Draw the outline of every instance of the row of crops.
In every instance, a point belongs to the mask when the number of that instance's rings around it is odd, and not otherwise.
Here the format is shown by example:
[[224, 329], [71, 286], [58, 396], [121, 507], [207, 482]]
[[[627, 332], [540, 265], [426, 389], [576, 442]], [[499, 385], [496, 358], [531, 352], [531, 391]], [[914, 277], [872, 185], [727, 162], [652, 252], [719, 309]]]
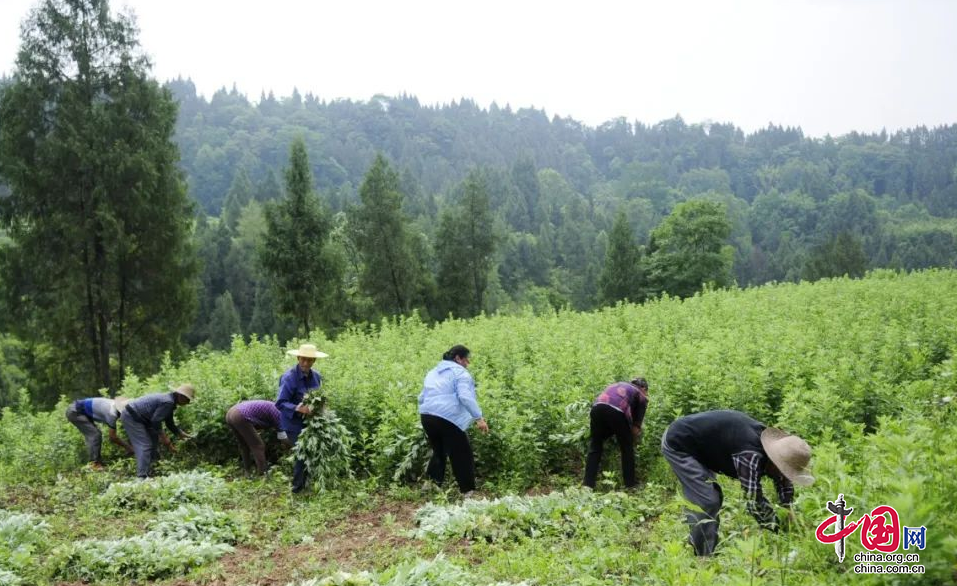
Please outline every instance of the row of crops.
[[[351, 472], [389, 482], [419, 476], [428, 451], [418, 420], [416, 400], [424, 375], [452, 343], [466, 343], [473, 351], [472, 369], [492, 433], [475, 437], [479, 474], [485, 481], [519, 487], [535, 486], [545, 474], [574, 472], [580, 465], [590, 401], [607, 383], [643, 374], [651, 385], [645, 437], [657, 437], [677, 415], [714, 408], [736, 408], [809, 439], [847, 436], [846, 423], [874, 430], [880, 417], [927, 412], [933, 402], [955, 393], [952, 350], [957, 343], [957, 274], [943, 270], [908, 275], [880, 272], [860, 281], [846, 280], [713, 292], [683, 301], [666, 299], [639, 306], [626, 305], [586, 314], [563, 312], [545, 316], [492, 317], [427, 326], [414, 318], [384, 323], [370, 331], [352, 331], [331, 342], [314, 335], [312, 340], [332, 356], [316, 364], [326, 378], [325, 395], [350, 436]], [[236, 451], [224, 421], [225, 410], [243, 398], [275, 398], [280, 374], [293, 363], [273, 341], [236, 342], [229, 353], [198, 354], [180, 364], [167, 363], [159, 374], [146, 380], [130, 375], [122, 392], [128, 397], [163, 390], [182, 381], [192, 381], [199, 390], [197, 400], [176, 415], [197, 437], [191, 447], [207, 461], [224, 462], [235, 460]], [[0, 433], [4, 446], [0, 464], [5, 477], [49, 478], [80, 463], [81, 441], [56, 408], [52, 413], [4, 415]], [[647, 475], [658, 459], [655, 440], [642, 445], [639, 465]], [[38, 444], [20, 441], [25, 434], [40, 440]]]

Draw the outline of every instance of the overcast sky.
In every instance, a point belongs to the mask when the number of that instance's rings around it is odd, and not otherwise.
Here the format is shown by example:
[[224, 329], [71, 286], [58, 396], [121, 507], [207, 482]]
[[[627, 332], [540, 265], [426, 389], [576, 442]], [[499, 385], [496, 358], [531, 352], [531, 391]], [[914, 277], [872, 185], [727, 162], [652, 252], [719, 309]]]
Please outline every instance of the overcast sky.
[[[493, 101], [514, 108], [532, 106], [594, 126], [618, 116], [651, 124], [679, 113], [688, 123], [707, 121], [731, 122], [749, 131], [772, 123], [801, 126], [809, 136], [957, 123], [957, 0], [756, 0], [566, 1], [346, 0], [130, 0], [112, 2], [114, 10], [128, 5], [138, 15], [142, 45], [153, 60], [156, 78], [190, 77], [208, 99], [217, 88], [234, 84], [254, 102], [264, 89], [286, 97], [294, 87], [324, 99], [349, 98], [366, 100], [376, 94], [409, 93], [428, 105], [469, 97], [485, 108]], [[19, 24], [36, 0], [0, 0], [0, 71], [11, 73], [19, 43]]]

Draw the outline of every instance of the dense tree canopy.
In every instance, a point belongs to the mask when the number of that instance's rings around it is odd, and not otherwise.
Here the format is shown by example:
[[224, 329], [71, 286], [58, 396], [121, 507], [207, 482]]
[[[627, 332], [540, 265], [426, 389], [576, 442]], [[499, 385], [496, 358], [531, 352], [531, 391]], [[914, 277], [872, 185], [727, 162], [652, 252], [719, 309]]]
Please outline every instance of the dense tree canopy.
[[111, 14], [105, 0], [51, 0], [35, 7], [24, 24], [15, 73], [0, 102], [0, 172], [11, 193], [2, 202], [2, 219], [12, 242], [2, 250], [4, 281], [15, 314], [10, 324], [23, 338], [52, 345], [73, 359], [76, 368], [70, 386], [116, 389], [127, 367], [153, 364], [164, 350], [175, 347], [189, 321], [194, 302], [193, 278], [196, 264], [190, 238], [192, 214], [178, 166], [179, 152], [172, 138], [178, 109], [170, 94], [149, 76], [150, 64], [139, 51], [136, 26], [130, 16]]
[[727, 217], [726, 207], [722, 204], [703, 200], [693, 200], [676, 205], [673, 211], [652, 234], [647, 256], [643, 261], [651, 294], [667, 293], [673, 296], [686, 297], [700, 290], [703, 284], [719, 288], [728, 287], [732, 282], [733, 249], [727, 242], [731, 232], [731, 224]]

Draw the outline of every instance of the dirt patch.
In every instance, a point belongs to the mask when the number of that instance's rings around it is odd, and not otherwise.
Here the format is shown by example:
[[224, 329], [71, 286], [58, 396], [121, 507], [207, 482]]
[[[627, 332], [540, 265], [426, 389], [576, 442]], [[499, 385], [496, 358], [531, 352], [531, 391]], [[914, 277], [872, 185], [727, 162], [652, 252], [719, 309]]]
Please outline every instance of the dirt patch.
[[419, 543], [404, 534], [414, 526], [413, 520], [418, 504], [409, 502], [384, 502], [369, 510], [358, 511], [315, 535], [314, 542], [274, 548], [251, 545], [237, 547], [235, 552], [220, 559], [219, 570], [193, 581], [176, 581], [176, 586], [200, 583], [212, 586], [229, 586], [248, 585], [271, 586], [321, 576], [336, 569], [355, 572], [381, 570], [390, 565], [403, 552], [418, 549]]
[[376, 509], [350, 516], [316, 538], [316, 542], [309, 547], [305, 553], [316, 558], [320, 563], [333, 563], [356, 570], [378, 568], [382, 566], [383, 550], [391, 551], [415, 545], [415, 541], [403, 534], [413, 528], [413, 520], [417, 505], [406, 502], [385, 503]]

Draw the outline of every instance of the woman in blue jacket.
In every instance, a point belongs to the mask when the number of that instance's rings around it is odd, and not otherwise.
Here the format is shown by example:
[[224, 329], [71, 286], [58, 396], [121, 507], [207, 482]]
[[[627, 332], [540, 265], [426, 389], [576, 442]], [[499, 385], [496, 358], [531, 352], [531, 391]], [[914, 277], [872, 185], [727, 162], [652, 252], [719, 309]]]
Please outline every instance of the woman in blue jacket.
[[446, 458], [451, 459], [452, 469], [461, 493], [465, 494], [475, 490], [474, 457], [466, 430], [474, 420], [479, 429], [486, 433], [489, 429], [477, 401], [474, 379], [467, 369], [470, 363], [470, 351], [465, 346], [456, 345], [446, 352], [437, 366], [426, 375], [423, 388], [418, 400], [421, 422], [433, 452], [427, 471], [429, 477], [437, 484], [443, 484], [445, 477]]

